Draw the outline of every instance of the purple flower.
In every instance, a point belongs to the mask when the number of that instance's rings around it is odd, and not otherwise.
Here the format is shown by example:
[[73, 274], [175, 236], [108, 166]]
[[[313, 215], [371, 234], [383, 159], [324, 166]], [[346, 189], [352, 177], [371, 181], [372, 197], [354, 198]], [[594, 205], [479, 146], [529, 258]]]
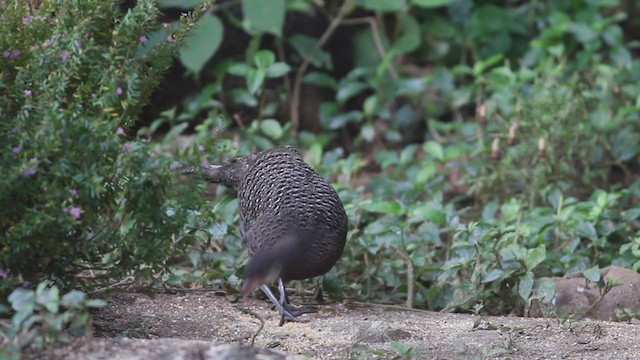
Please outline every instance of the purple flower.
[[26, 171], [22, 173], [22, 174], [23, 177], [27, 177], [32, 176], [36, 174], [36, 169], [32, 167], [28, 167]]
[[117, 87], [116, 92], [119, 95], [123, 95], [124, 91], [122, 87]]
[[78, 190], [76, 188], [72, 188], [70, 191], [71, 195], [74, 197], [78, 195]]
[[23, 17], [22, 21], [23, 25], [27, 25], [33, 20], [34, 16], [25, 16], [27, 17]]
[[91, 98], [95, 98], [93, 99], [97, 98], [97, 94], [95, 93], [91, 93]]
[[169, 35], [170, 36], [167, 36], [166, 40], [168, 41], [166, 42], [173, 43], [175, 40], [175, 36], [173, 35]]
[[144, 44], [148, 42], [148, 38], [146, 36], [142, 35], [139, 38], [139, 42], [143, 44]]
[[69, 209], [69, 214], [73, 217], [77, 219], [80, 219], [82, 211], [81, 208], [77, 207], [71, 207], [71, 209]]
[[206, 161], [201, 162], [201, 164], [200, 165], [205, 168], [206, 168], [210, 167], [210, 163], [209, 162], [205, 160]]
[[5, 50], [3, 53], [3, 57], [5, 58], [9, 58], [11, 54], [12, 53], [8, 50]]
[[9, 274], [9, 270], [6, 270], [2, 268], [0, 268], [0, 278], [4, 278], [5, 277]]
[[32, 95], [32, 91], [33, 90], [28, 89], [24, 90], [24, 95], [26, 96], [30, 96]]
[[21, 151], [21, 147], [19, 146], [14, 147], [12, 148], [12, 152], [17, 154], [18, 153]]
[[129, 151], [132, 149], [132, 145], [131, 143], [127, 143], [122, 146], [122, 151], [128, 152]]
[[63, 61], [67, 61], [69, 57], [69, 52], [67, 51], [63, 51], [60, 56], [61, 60]]
[[201, 151], [205, 151], [205, 146], [201, 145], [198, 145], [198, 149]]
[[68, 213], [69, 209], [70, 208], [64, 207], [63, 206], [63, 211], [64, 213]]
[[26, 288], [30, 286], [30, 282], [28, 281], [24, 281], [22, 285], [21, 284], [21, 288]]
[[125, 135], [125, 132], [122, 127], [118, 127], [117, 132], [118, 135]]
[[20, 56], [21, 54], [20, 50], [19, 50], [16, 49], [11, 51], [11, 57], [15, 59], [16, 58]]
[[45, 47], [48, 47], [52, 45], [53, 43], [54, 42], [50, 39], [47, 39], [44, 44]]

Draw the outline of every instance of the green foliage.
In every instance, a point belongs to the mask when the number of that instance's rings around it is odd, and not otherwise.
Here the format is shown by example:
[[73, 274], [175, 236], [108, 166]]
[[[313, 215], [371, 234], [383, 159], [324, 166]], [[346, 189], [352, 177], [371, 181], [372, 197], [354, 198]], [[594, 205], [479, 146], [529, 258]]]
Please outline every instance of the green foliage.
[[[550, 277], [580, 270], [595, 279], [598, 268], [614, 264], [640, 269], [638, 158], [640, 154], [640, 63], [635, 55], [638, 45], [627, 32], [640, 24], [627, 16], [634, 6], [619, 1], [509, 2], [498, 6], [491, 1], [445, 0], [269, 1], [243, 0], [209, 4], [203, 17], [182, 14], [177, 22], [161, 27], [156, 21], [159, 12], [146, 0], [123, 15], [111, 4], [91, 0], [73, 7], [45, 1], [37, 11], [15, 2], [5, 6], [0, 29], [15, 36], [1, 38], [0, 96], [3, 177], [0, 181], [0, 201], [14, 205], [0, 209], [0, 272], [5, 290], [42, 274], [70, 281], [82, 268], [107, 281], [132, 272], [151, 275], [171, 286], [237, 287], [243, 276], [243, 260], [236, 202], [222, 186], [207, 191], [198, 179], [176, 182], [164, 153], [189, 163], [218, 163], [227, 158], [287, 143], [297, 144], [313, 167], [335, 184], [350, 219], [349, 240], [340, 264], [324, 277], [324, 287], [330, 295], [428, 308], [493, 313], [522, 313], [533, 300], [550, 301], [554, 288]], [[163, 110], [157, 118], [133, 132], [133, 125], [174, 54], [202, 86], [197, 92], [186, 91], [178, 106]], [[203, 11], [199, 1], [162, 0], [160, 6]], [[397, 342], [393, 349], [399, 358], [411, 357], [411, 349]], [[355, 344], [352, 356], [377, 355]], [[240, 44], [228, 34], [246, 33], [247, 42]], [[200, 195], [215, 196], [215, 201], [203, 202]], [[304, 32], [295, 26], [303, 18]]]
[[95, 277], [106, 280], [133, 270], [150, 272], [159, 268], [173, 248], [182, 246], [190, 239], [181, 231], [187, 211], [166, 196], [173, 188], [168, 168], [170, 161], [155, 155], [154, 145], [128, 132], [177, 51], [179, 43], [196, 19], [189, 15], [179, 24], [166, 29], [168, 35], [159, 42], [150, 41], [151, 34], [162, 26], [156, 20], [159, 13], [152, 1], [141, 1], [126, 13], [121, 13], [113, 2], [85, 1], [72, 4], [61, 2], [42, 2], [37, 10], [22, 2], [2, 2], [3, 19], [0, 30], [14, 35], [0, 38], [0, 48], [9, 53], [0, 65], [1, 83], [4, 91], [0, 101], [1, 164], [3, 175], [0, 180], [0, 203], [13, 205], [0, 208], [0, 268], [3, 272], [3, 292], [25, 280], [35, 282], [44, 277], [54, 277], [64, 282], [71, 281], [80, 270], [92, 270]]
[[213, 15], [205, 15], [200, 18], [195, 27], [191, 32], [185, 42], [185, 46], [181, 48], [180, 55], [180, 59], [187, 69], [195, 73], [199, 73], [202, 69], [206, 62], [216, 51], [222, 42], [223, 32], [223, 26], [219, 19]]
[[486, 101], [487, 125], [476, 129], [479, 145], [469, 168], [471, 192], [483, 199], [509, 196], [518, 191], [529, 196], [532, 204], [542, 196], [542, 190], [550, 183], [555, 184], [564, 191], [574, 195], [588, 196], [595, 188], [606, 186], [613, 168], [627, 175], [631, 172], [630, 161], [640, 153], [640, 114], [635, 103], [637, 95], [637, 68], [630, 71], [601, 64], [593, 72], [584, 72], [582, 76], [587, 77], [588, 81], [579, 80], [574, 76], [566, 76], [542, 72], [538, 75], [524, 68], [514, 72], [507, 67], [499, 67], [478, 78], [492, 94]]
[[[165, 120], [181, 130], [188, 126], [182, 121], [203, 121], [199, 126], [226, 128], [232, 118], [240, 129], [218, 133], [214, 144], [200, 128], [194, 142], [208, 149], [230, 149], [232, 138], [241, 154], [287, 142], [299, 145], [311, 165], [335, 183], [350, 218], [349, 241], [337, 270], [325, 276], [325, 287], [334, 295], [424, 307], [495, 313], [522, 312], [534, 300], [549, 301], [554, 289], [550, 276], [618, 264], [638, 268], [638, 213], [634, 207], [639, 193], [636, 173], [640, 139], [638, 88], [639, 64], [632, 54], [638, 43], [625, 41], [625, 27], [638, 26], [624, 15], [634, 9], [617, 1], [513, 2], [499, 6], [489, 1], [400, 1], [368, 0], [316, 3], [305, 1], [277, 2], [269, 9], [253, 0], [211, 7], [229, 28], [244, 31], [250, 38], [240, 54], [217, 54], [220, 60], [203, 66], [199, 75], [208, 81], [199, 96], [189, 98]], [[239, 250], [232, 216], [215, 214], [192, 227], [199, 238], [191, 259], [197, 259], [198, 277], [181, 276], [176, 283], [216, 282], [205, 273], [213, 272], [235, 285], [242, 273], [234, 253]], [[300, 124], [299, 115], [311, 113], [295, 107], [304, 95], [303, 87], [319, 97], [309, 102], [317, 117], [312, 133]], [[301, 15], [311, 22], [330, 13], [324, 32], [300, 31], [291, 19]], [[213, 208], [232, 212], [236, 205], [224, 196]], [[191, 147], [185, 152], [203, 161], [212, 159]], [[214, 240], [217, 250], [211, 253], [205, 245]]]
[[89, 335], [92, 331], [90, 321], [89, 310], [103, 307], [107, 304], [103, 300], [89, 299], [85, 293], [74, 289], [62, 296], [58, 287], [47, 282], [42, 282], [33, 290], [21, 288], [14, 290], [8, 298], [14, 314], [9, 324], [0, 324], [0, 332], [1, 336], [0, 345], [0, 357], [8, 359], [19, 358], [20, 351], [30, 346], [40, 347], [46, 343], [56, 341], [68, 342], [70, 339], [69, 334], [76, 336]]

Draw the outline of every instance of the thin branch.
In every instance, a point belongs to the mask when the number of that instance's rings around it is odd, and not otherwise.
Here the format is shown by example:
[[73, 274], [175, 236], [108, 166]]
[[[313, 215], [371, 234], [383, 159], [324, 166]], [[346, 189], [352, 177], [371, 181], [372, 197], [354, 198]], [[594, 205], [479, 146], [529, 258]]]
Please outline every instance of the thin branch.
[[409, 255], [404, 248], [398, 248], [397, 252], [404, 258], [407, 269], [407, 292], [406, 307], [410, 309], [413, 308], [415, 288], [415, 272], [414, 267]]
[[389, 309], [416, 312], [429, 313], [433, 313], [433, 311], [426, 310], [422, 309], [412, 308], [408, 308], [404, 306], [387, 304], [372, 303], [368, 302], [353, 301], [349, 303], [352, 305], [361, 306], [377, 307]]
[[248, 309], [243, 307], [237, 306], [235, 308], [242, 312], [248, 314], [257, 318], [260, 322], [260, 326], [256, 332], [252, 335], [251, 340], [251, 346], [253, 346], [255, 342], [257, 335], [261, 332], [264, 327], [265, 323], [264, 319], [259, 315], [251, 310]]
[[[347, 19], [342, 22], [342, 25], [355, 25], [368, 24], [372, 30], [372, 34], [377, 51], [381, 59], [385, 59], [387, 53], [382, 42], [380, 34], [376, 20], [372, 17], [361, 18]], [[387, 64], [387, 69], [389, 73], [394, 80], [398, 80], [399, 76], [391, 64], [392, 63]]]
[[[290, 108], [290, 115], [294, 130], [296, 133], [298, 131], [300, 124], [300, 119], [298, 109], [299, 109], [301, 86], [304, 74], [309, 66], [310, 62], [308, 58], [305, 58], [302, 64], [298, 69], [296, 74]], [[340, 24], [351, 9], [352, 0], [345, 0], [338, 13], [327, 28], [318, 41], [315, 48], [321, 48], [335, 31]]]

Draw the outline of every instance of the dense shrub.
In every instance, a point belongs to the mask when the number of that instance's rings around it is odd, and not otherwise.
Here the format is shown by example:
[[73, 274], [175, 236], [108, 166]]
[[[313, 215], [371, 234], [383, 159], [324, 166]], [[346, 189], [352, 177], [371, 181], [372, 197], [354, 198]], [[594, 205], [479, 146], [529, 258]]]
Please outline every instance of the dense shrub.
[[2, 13], [0, 46], [2, 59], [0, 63], [0, 139], [2, 177], [0, 181], [0, 266], [5, 289], [13, 284], [49, 277], [68, 282], [81, 270], [89, 270], [94, 278], [116, 276], [132, 270], [157, 269], [173, 248], [187, 241], [181, 231], [186, 209], [172, 205], [166, 194], [174, 187], [168, 172], [168, 161], [158, 156], [153, 145], [128, 130], [158, 84], [177, 50], [177, 44], [194, 22], [192, 17], [184, 17], [182, 22], [163, 28], [157, 21], [159, 13], [152, 1], [140, 1], [124, 14], [113, 1], [34, 2], [6, 1], [0, 5]]
[[[637, 161], [639, 153], [638, 60], [632, 55], [637, 43], [627, 41], [637, 21], [626, 16], [635, 6], [616, 1], [510, 2], [498, 6], [492, 1], [328, 1], [323, 3], [274, 1], [266, 11], [272, 16], [261, 16], [259, 1], [247, 0], [213, 6], [210, 13], [213, 37], [210, 49], [180, 55], [189, 72], [203, 81], [201, 92], [183, 98], [181, 105], [162, 115], [179, 132], [194, 122], [201, 126], [230, 127], [215, 140], [231, 142], [244, 153], [286, 142], [298, 144], [308, 161], [336, 185], [348, 213], [351, 226], [346, 251], [336, 270], [324, 276], [324, 288], [334, 295], [439, 309], [478, 309], [481, 303], [490, 313], [521, 313], [532, 299], [547, 299], [554, 287], [547, 277], [616, 263], [638, 267]], [[191, 253], [198, 270], [171, 278], [177, 284], [220, 283], [205, 275], [204, 268], [237, 284], [237, 228], [225, 225], [230, 217], [216, 214], [214, 219], [201, 219], [198, 250]], [[246, 46], [225, 46], [229, 33], [245, 35]], [[225, 199], [212, 207], [224, 214], [235, 208]], [[214, 145], [198, 129], [195, 140], [209, 149]], [[310, 28], [300, 31], [295, 20], [302, 18]], [[167, 0], [164, 5], [185, 7], [190, 5]], [[213, 241], [217, 251], [206, 248]], [[195, 55], [198, 66], [190, 66]]]

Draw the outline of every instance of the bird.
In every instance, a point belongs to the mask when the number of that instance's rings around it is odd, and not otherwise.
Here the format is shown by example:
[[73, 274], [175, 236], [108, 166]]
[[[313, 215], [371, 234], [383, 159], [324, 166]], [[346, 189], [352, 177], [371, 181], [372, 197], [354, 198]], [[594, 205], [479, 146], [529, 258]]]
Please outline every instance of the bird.
[[[288, 145], [273, 148], [253, 154], [236, 157], [220, 165], [182, 166], [173, 167], [184, 174], [200, 173], [207, 182], [221, 184], [231, 188], [237, 193], [240, 216], [240, 232], [250, 256], [245, 268], [245, 277], [240, 292], [244, 298], [259, 287], [281, 313], [279, 327], [287, 321], [299, 321], [298, 315], [318, 311], [314, 308], [294, 306], [289, 300], [285, 287], [286, 281], [307, 279], [325, 274], [336, 264], [343, 252], [347, 237], [348, 219], [342, 202], [335, 189], [310, 166], [305, 162], [297, 149]], [[275, 297], [268, 285], [278, 280], [279, 299]]]

